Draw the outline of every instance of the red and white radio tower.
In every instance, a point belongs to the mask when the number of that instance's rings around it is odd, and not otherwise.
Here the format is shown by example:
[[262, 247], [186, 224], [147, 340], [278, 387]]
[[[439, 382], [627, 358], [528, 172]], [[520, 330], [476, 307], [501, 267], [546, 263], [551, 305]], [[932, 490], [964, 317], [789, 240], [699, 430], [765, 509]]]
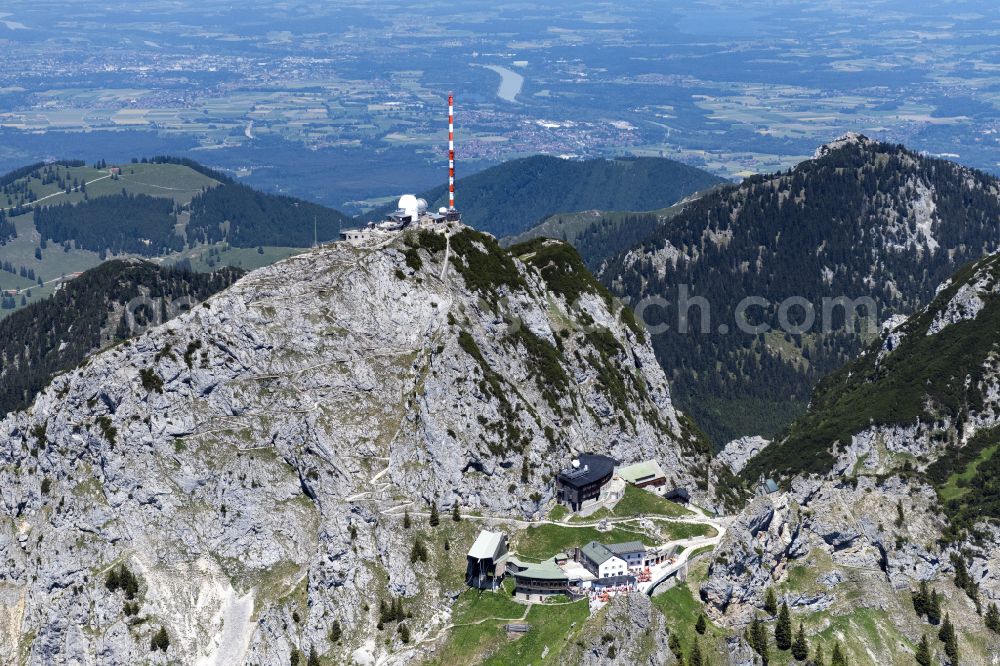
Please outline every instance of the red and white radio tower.
[[453, 94], [449, 92], [448, 101], [448, 127], [449, 149], [449, 210], [455, 211], [455, 161], [454, 138], [454, 101]]

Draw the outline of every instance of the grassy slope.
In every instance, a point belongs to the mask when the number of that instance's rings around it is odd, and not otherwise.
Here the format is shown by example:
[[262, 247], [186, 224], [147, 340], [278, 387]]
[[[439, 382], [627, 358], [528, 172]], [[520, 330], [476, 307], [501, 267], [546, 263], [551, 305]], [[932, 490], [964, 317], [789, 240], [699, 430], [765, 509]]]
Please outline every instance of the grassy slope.
[[626, 488], [623, 498], [617, 503], [610, 514], [616, 517], [625, 517], [643, 515], [655, 515], [673, 517], [690, 516], [691, 512], [678, 503], [667, 500], [654, 494], [629, 484]]
[[[623, 498], [610, 510], [602, 508], [591, 515], [586, 517], [576, 516], [569, 516], [569, 522], [591, 522], [604, 518], [622, 518], [642, 516], [655, 516], [678, 517], [690, 516], [692, 513], [679, 504], [662, 498], [646, 491], [627, 484]], [[549, 514], [549, 520], [562, 520], [569, 514], [565, 508], [557, 505]]]
[[700, 581], [699, 575], [692, 575], [689, 579], [652, 597], [653, 604], [664, 614], [670, 632], [677, 635], [685, 655], [689, 655], [695, 639], [698, 640], [703, 656], [714, 655], [710, 659], [712, 663], [719, 663], [725, 648], [724, 640], [729, 632], [717, 626], [706, 617], [707, 629], [705, 635], [698, 635], [694, 628], [698, 618], [703, 613], [703, 607], [698, 598], [697, 585]]
[[[829, 571], [837, 570], [846, 578], [831, 591], [836, 601], [828, 610], [816, 612], [791, 611], [794, 628], [802, 621], [812, 650], [817, 641], [821, 642], [828, 658], [838, 640], [852, 664], [870, 663], [872, 651], [890, 657], [883, 663], [901, 666], [913, 664], [913, 650], [921, 634], [926, 633], [931, 641], [932, 650], [941, 651], [942, 645], [937, 639], [938, 626], [933, 627], [915, 616], [909, 590], [894, 591], [878, 573], [835, 566], [827, 553], [815, 551], [789, 569], [787, 579], [776, 588], [780, 599], [786, 593], [811, 595], [830, 591], [816, 580]], [[949, 581], [938, 580], [931, 585], [942, 594], [942, 614], [950, 612], [959, 632], [962, 663], [986, 663], [986, 656], [1000, 641], [997, 636], [983, 641], [985, 631], [971, 601]], [[778, 656], [771, 663], [782, 664], [794, 663], [786, 653], [777, 652], [772, 643], [772, 653]]]
[[[658, 540], [640, 529], [633, 523], [616, 526], [611, 532], [601, 532], [593, 527], [584, 526], [576, 527], [553, 525], [543, 525], [533, 526], [519, 532], [515, 539], [515, 547], [524, 559], [543, 560], [561, 551], [583, 545], [592, 540], [609, 543], [633, 540], [640, 540], [649, 545], [656, 545]], [[627, 484], [624, 496], [612, 510], [602, 509], [588, 517], [570, 516], [564, 506], [556, 505], [549, 513], [548, 520], [591, 523], [604, 518], [626, 518], [646, 515], [651, 516], [682, 517], [691, 515], [690, 511], [680, 505], [646, 491]], [[658, 526], [665, 538], [680, 539], [709, 534], [713, 531], [709, 526], [693, 523], [671, 523], [659, 522]]]
[[529, 560], [542, 560], [553, 556], [557, 553], [581, 546], [591, 541], [598, 541], [611, 543], [638, 540], [649, 545], [656, 545], [656, 540], [635, 528], [614, 527], [610, 532], [601, 532], [593, 527], [568, 527], [547, 524], [530, 527], [515, 534], [513, 548], [519, 556]]
[[[587, 600], [571, 603], [534, 605], [530, 607], [512, 601], [509, 596], [510, 589], [500, 591], [481, 593], [469, 591], [463, 594], [456, 603], [452, 621], [456, 626], [451, 629], [446, 642], [436, 653], [429, 663], [444, 666], [454, 664], [529, 664], [552, 663], [564, 645], [571, 641], [583, 626], [588, 616]], [[528, 624], [532, 627], [527, 634], [509, 638], [503, 627], [510, 619]], [[541, 658], [547, 647], [546, 658]]]
[[943, 501], [958, 499], [969, 491], [967, 483], [975, 477], [980, 465], [993, 458], [1000, 450], [1000, 443], [996, 443], [983, 449], [967, 466], [951, 474], [945, 483], [937, 489]]
[[[927, 633], [933, 650], [939, 651], [934, 663], [939, 663], [942, 647], [936, 636], [937, 628], [918, 620], [912, 608], [908, 591], [894, 592], [881, 580], [863, 570], [841, 570], [848, 577], [832, 591], [837, 601], [829, 610], [818, 612], [791, 611], [794, 631], [802, 621], [812, 655], [817, 641], [823, 644], [826, 659], [830, 658], [835, 643], [839, 642], [851, 665], [875, 663], [874, 654], [888, 655], [888, 660], [876, 662], [894, 666], [910, 666], [913, 662], [913, 648], [921, 633]], [[705, 577], [707, 565], [700, 563], [691, 567], [688, 581], [654, 596], [653, 603], [664, 615], [671, 633], [677, 634], [686, 658], [696, 637], [709, 663], [725, 663], [726, 653], [725, 638], [733, 633], [709, 621], [705, 636], [697, 636], [694, 626], [703, 607], [698, 600], [698, 588]], [[967, 623], [981, 622], [965, 595], [949, 583], [935, 585], [944, 595], [943, 611], [951, 612], [953, 618], [959, 620], [960, 648], [964, 663], [983, 663], [996, 643], [982, 640], [982, 630], [973, 637], [961, 631]], [[834, 568], [828, 554], [792, 567], [786, 580], [776, 587], [779, 599], [785, 594], [814, 594], [827, 591], [816, 578]], [[768, 627], [770, 638], [770, 665], [779, 666], [797, 664], [789, 652], [777, 650], [773, 640], [774, 622], [769, 622]], [[872, 585], [885, 588], [879, 608], [866, 606], [863, 600], [872, 598]]]
[[565, 645], [571, 642], [582, 627], [589, 615], [587, 599], [571, 603], [538, 605], [532, 606], [525, 621], [531, 626], [531, 630], [521, 638], [511, 641], [504, 645], [483, 663], [489, 666], [508, 666], [512, 664], [537, 664], [554, 662]]

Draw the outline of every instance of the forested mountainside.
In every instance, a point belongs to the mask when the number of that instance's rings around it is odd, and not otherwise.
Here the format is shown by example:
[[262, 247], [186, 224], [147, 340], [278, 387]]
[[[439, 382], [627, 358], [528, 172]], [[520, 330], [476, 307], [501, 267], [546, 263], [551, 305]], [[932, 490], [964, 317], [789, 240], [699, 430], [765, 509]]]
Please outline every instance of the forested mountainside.
[[739, 472], [754, 488], [765, 475], [779, 479], [782, 490], [760, 489], [758, 498], [742, 511], [714, 556], [700, 592], [711, 613], [725, 624], [751, 627], [769, 623], [768, 598], [785, 600], [805, 622], [807, 629], [841, 626], [850, 663], [910, 663], [920, 653], [917, 663], [993, 664], [1000, 650], [1000, 479], [1000, 253], [965, 266], [943, 284], [931, 304], [908, 318], [897, 316], [887, 321], [879, 338], [861, 356], [818, 384], [807, 412], [778, 441], [754, 443], [755, 454]]
[[[683, 210], [656, 228], [647, 240], [611, 259], [599, 277], [636, 307], [645, 297], [664, 297], [670, 304], [646, 309], [648, 323], [665, 323], [671, 328], [653, 339], [658, 359], [670, 374], [678, 401], [719, 445], [742, 434], [773, 435], [804, 411], [811, 389], [820, 378], [857, 356], [878, 329], [855, 320], [853, 330], [843, 330], [844, 310], [836, 307], [823, 319], [823, 298], [873, 298], [882, 319], [893, 313], [909, 313], [932, 300], [935, 287], [961, 265], [1000, 247], [1000, 186], [994, 178], [947, 161], [920, 156], [900, 146], [875, 142], [858, 135], [849, 135], [817, 151], [817, 156], [785, 172], [749, 178], [741, 184], [723, 187], [683, 206]], [[679, 331], [677, 300], [683, 284], [691, 297], [704, 296], [712, 306], [708, 332], [690, 333]], [[776, 330], [779, 305], [788, 297], [802, 297], [815, 307], [816, 323], [802, 333]], [[735, 333], [737, 304], [748, 296], [764, 297], [769, 305], [746, 310], [752, 324], [768, 324], [773, 330], [756, 334]], [[792, 306], [787, 313], [793, 326], [803, 322], [804, 309]], [[701, 324], [697, 305], [689, 311], [691, 328]]]
[[235, 247], [280, 246], [311, 247], [315, 240], [326, 242], [338, 239], [340, 228], [348, 224], [351, 218], [333, 209], [285, 196], [264, 193], [244, 185], [234, 183], [212, 188], [194, 197], [190, 205], [190, 219], [186, 228], [188, 242], [214, 243], [223, 241]]
[[[229, 267], [212, 273], [195, 273], [163, 267], [143, 261], [113, 260], [87, 271], [67, 283], [51, 297], [36, 302], [0, 321], [0, 414], [27, 407], [55, 375], [75, 368], [94, 352], [131, 335], [133, 326], [146, 327], [162, 323], [233, 283], [243, 272]], [[145, 303], [133, 303], [130, 312], [126, 313], [126, 305], [142, 296]]]
[[[590, 210], [652, 210], [666, 207], [695, 192], [723, 182], [720, 178], [699, 169], [666, 158], [625, 158], [578, 161], [539, 155], [510, 161], [460, 179], [457, 184], [457, 202], [466, 224], [499, 237], [513, 236], [528, 230], [553, 214]], [[421, 194], [435, 208], [447, 204], [447, 189], [442, 186]], [[368, 217], [377, 217], [385, 213], [383, 208], [371, 213]]]
[[[0, 487], [0, 559], [6, 563], [0, 590], [0, 662], [142, 663], [161, 645], [153, 660], [215, 664], [290, 664], [314, 652], [327, 663], [410, 663], [437, 659], [438, 650], [485, 650], [499, 660], [525, 643], [492, 640], [499, 627], [482, 627], [483, 643], [470, 644], [443, 624], [465, 583], [466, 554], [480, 528], [497, 519], [517, 539], [530, 540], [524, 519], [538, 517], [552, 505], [554, 475], [581, 451], [604, 453], [625, 461], [658, 459], [672, 482], [706, 499], [707, 445], [672, 406], [666, 378], [641, 332], [567, 246], [550, 240], [506, 252], [489, 236], [466, 229], [446, 240], [439, 234], [406, 232], [379, 247], [325, 246], [254, 272], [171, 321], [92, 356], [81, 366], [55, 377], [29, 407], [0, 421]], [[460, 516], [429, 523], [429, 507]], [[544, 652], [556, 660], [563, 639]], [[575, 603], [573, 615], [586, 613], [586, 602]]]
[[316, 240], [326, 242], [337, 239], [341, 226], [350, 218], [332, 209], [287, 197], [263, 193], [237, 183], [222, 183], [195, 195], [188, 204], [178, 204], [171, 199], [141, 194], [133, 195], [126, 192], [89, 198], [82, 202], [35, 206], [34, 223], [41, 237], [60, 244], [69, 242], [78, 248], [114, 254], [138, 254], [144, 256], [160, 256], [200, 244], [225, 242], [234, 247], [280, 246], [309, 247]]
[[35, 207], [33, 215], [34, 224], [41, 238], [58, 244], [69, 243], [76, 247], [104, 253], [119, 254], [138, 254], [146, 256], [158, 256], [183, 249], [186, 245], [185, 237], [174, 232], [177, 222], [175, 204], [172, 200], [145, 195], [132, 195], [125, 193], [94, 198], [77, 204], [68, 203]]
[[569, 243], [577, 249], [589, 269], [596, 274], [600, 274], [607, 261], [621, 253], [639, 246], [660, 226], [683, 210], [686, 205], [722, 185], [694, 193], [668, 208], [654, 211], [612, 211], [590, 210], [573, 213], [558, 213], [547, 218], [539, 224], [521, 233], [501, 239], [504, 244], [511, 245], [539, 238], [553, 238]]
[[[19, 168], [0, 176], [0, 246], [5, 245], [8, 241], [17, 236], [16, 226], [10, 218], [23, 214], [27, 211], [26, 204], [30, 204], [37, 200], [38, 196], [28, 185], [26, 180], [33, 175], [41, 176], [42, 171], [47, 168], [54, 169], [61, 167], [81, 167], [85, 163], [77, 161], [60, 161], [53, 163], [37, 163]], [[55, 183], [62, 187], [73, 186], [48, 175], [46, 179], [46, 184]]]
[[863, 467], [905, 471], [922, 476], [936, 488], [956, 530], [970, 528], [981, 518], [1000, 522], [1000, 367], [1000, 255], [995, 254], [963, 268], [947, 281], [929, 306], [906, 320], [901, 317], [886, 322], [882, 336], [858, 358], [820, 382], [813, 394], [809, 410], [791, 426], [788, 435], [765, 449], [748, 464], [745, 475], [773, 474], [787, 476], [812, 473], [823, 474], [848, 460]]

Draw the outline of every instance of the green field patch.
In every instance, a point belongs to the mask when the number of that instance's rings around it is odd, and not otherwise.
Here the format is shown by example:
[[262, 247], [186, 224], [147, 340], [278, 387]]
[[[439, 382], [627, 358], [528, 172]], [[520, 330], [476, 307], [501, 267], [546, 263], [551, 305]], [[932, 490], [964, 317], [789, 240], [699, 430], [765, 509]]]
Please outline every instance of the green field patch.
[[618, 502], [610, 513], [615, 517], [631, 517], [643, 515], [677, 517], [691, 516], [691, 512], [678, 503], [663, 498], [627, 483], [622, 499]]
[[584, 599], [573, 603], [536, 605], [532, 606], [527, 615], [525, 621], [531, 628], [525, 635], [506, 644], [483, 663], [488, 666], [508, 666], [512, 664], [538, 664], [556, 662], [563, 647], [571, 642], [589, 616], [588, 600]]
[[[818, 641], [823, 644], [825, 654], [831, 654], [835, 643], [839, 642], [850, 663], [868, 663], [870, 656], [866, 647], [878, 653], [885, 652], [897, 654], [899, 646], [907, 645], [913, 647], [912, 641], [902, 633], [888, 613], [874, 608], [858, 607], [844, 615], [832, 615], [821, 613], [811, 616], [806, 624], [817, 624], [823, 628], [817, 633], [809, 637], [810, 647], [814, 650]], [[890, 663], [913, 663], [905, 659], [912, 657], [903, 652], [901, 659]], [[796, 620], [793, 614], [793, 626], [797, 626]]]
[[984, 449], [967, 465], [963, 471], [951, 474], [944, 485], [939, 488], [939, 494], [942, 500], [948, 501], [960, 498], [969, 491], [968, 484], [975, 476], [980, 465], [993, 458], [1000, 449], [1000, 443], [996, 443]]
[[566, 506], [557, 503], [549, 512], [547, 519], [554, 521], [563, 521], [569, 516], [570, 512]]

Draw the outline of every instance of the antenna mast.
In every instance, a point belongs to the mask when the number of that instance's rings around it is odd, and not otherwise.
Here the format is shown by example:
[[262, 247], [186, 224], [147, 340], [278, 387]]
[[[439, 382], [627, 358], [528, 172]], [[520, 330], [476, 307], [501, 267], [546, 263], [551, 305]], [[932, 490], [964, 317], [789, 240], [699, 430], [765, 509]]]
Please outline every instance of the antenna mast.
[[454, 99], [453, 94], [449, 91], [448, 102], [448, 125], [449, 147], [449, 211], [455, 211], [455, 161], [454, 138]]

